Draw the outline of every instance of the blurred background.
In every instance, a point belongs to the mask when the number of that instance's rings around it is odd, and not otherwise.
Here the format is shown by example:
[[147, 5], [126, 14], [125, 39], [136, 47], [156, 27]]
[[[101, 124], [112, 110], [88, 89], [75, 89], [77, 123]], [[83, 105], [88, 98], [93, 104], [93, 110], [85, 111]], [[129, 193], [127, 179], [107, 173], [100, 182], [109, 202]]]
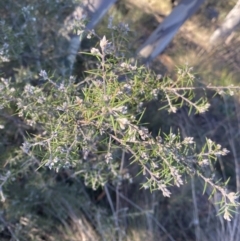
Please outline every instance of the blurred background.
[[[181, 188], [172, 187], [172, 198], [164, 198], [160, 192], [140, 189], [142, 180], [140, 175], [130, 183], [123, 183], [119, 188], [109, 183], [106, 189], [93, 190], [85, 186], [82, 178], [71, 178], [66, 170], [57, 173], [44, 168], [35, 173], [27, 166], [23, 172], [5, 186], [1, 186], [6, 194], [6, 200], [0, 203], [0, 240], [67, 241], [97, 240], [160, 241], [240, 241], [239, 227], [240, 221], [239, 215], [234, 216], [232, 222], [225, 221], [221, 215], [217, 217], [218, 207], [213, 205], [217, 197], [208, 198], [208, 190], [203, 194], [204, 183], [192, 176]], [[16, 79], [20, 77], [36, 85], [38, 84], [40, 70], [54, 70], [61, 76], [62, 66], [68, 54], [67, 50], [71, 36], [62, 30], [66, 23], [66, 19], [82, 1], [74, 0], [30, 0], [8, 1], [0, 0], [0, 13], [1, 17], [0, 42], [1, 50], [9, 53], [9, 61], [0, 62], [1, 77]], [[169, 76], [173, 81], [177, 79], [178, 66], [192, 66], [197, 86], [211, 85], [220, 86], [238, 85], [240, 64], [240, 36], [238, 27], [218, 44], [210, 44], [210, 39], [216, 29], [220, 27], [229, 13], [238, 1], [206, 0], [195, 14], [185, 22], [164, 52], [148, 66], [162, 76]], [[230, 154], [220, 159], [213, 168], [216, 172], [217, 177], [225, 181], [230, 177], [229, 190], [240, 190], [240, 161], [239, 144], [240, 118], [239, 95], [221, 97], [210, 91], [207, 93], [211, 107], [206, 114], [189, 115], [187, 109], [183, 108], [174, 115], [167, 112], [158, 113], [159, 105], [155, 100], [146, 104], [146, 113], [143, 119], [152, 133], [157, 133], [160, 129], [168, 132], [171, 126], [175, 131], [179, 130], [183, 136], [193, 136], [200, 150], [207, 136], [229, 150]], [[110, 39], [111, 33], [106, 28], [110, 15], [115, 23], [127, 23], [131, 31], [128, 36], [126, 55], [132, 56], [176, 5], [178, 1], [156, 0], [120, 0], [110, 9], [95, 29], [99, 36], [106, 34]], [[19, 132], [19, 120], [8, 114], [0, 112], [0, 124], [4, 122], [5, 130], [0, 129], [0, 169], [1, 173], [10, 165], [15, 165], [14, 153], [23, 141]], [[80, 82], [84, 75], [84, 71], [94, 65], [93, 61], [78, 53], [73, 73]], [[81, 50], [87, 52], [98, 40], [94, 39], [83, 39]], [[137, 174], [137, 167], [132, 166], [132, 173]], [[115, 214], [111, 208], [111, 203], [116, 207]], [[5, 181], [2, 174], [0, 185]]]

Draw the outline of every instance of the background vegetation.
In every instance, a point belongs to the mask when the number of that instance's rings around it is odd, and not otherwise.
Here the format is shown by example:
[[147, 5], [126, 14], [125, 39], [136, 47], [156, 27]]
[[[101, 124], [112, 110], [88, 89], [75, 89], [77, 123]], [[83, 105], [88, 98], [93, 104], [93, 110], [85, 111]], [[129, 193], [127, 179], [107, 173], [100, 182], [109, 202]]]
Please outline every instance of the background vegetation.
[[[224, 5], [220, 2], [208, 1], [194, 18], [186, 24], [164, 54], [152, 64], [151, 70], [130, 60], [142, 39], [137, 33], [143, 33], [143, 39], [162, 18], [153, 14], [150, 6], [144, 14], [129, 5], [117, 5], [108, 13], [115, 16], [111, 25], [108, 15], [97, 29], [97, 34], [93, 32], [87, 33], [75, 65], [74, 72], [70, 76], [67, 61], [69, 39], [73, 30], [82, 31], [85, 21], [79, 21], [69, 30], [64, 24], [65, 19], [79, 3], [71, 1], [1, 1], [0, 46], [1, 68], [0, 95], [0, 193], [1, 197], [0, 240], [225, 240], [238, 240], [239, 216], [234, 214], [238, 206], [237, 192], [240, 188], [239, 165], [239, 117], [238, 88], [229, 84], [238, 83], [238, 60], [234, 59], [238, 38], [234, 39], [231, 45], [209, 50], [206, 41], [216, 22], [206, 28], [206, 9], [211, 5], [220, 13], [219, 22], [235, 3]], [[171, 6], [159, 5], [159, 10], [164, 15]]]

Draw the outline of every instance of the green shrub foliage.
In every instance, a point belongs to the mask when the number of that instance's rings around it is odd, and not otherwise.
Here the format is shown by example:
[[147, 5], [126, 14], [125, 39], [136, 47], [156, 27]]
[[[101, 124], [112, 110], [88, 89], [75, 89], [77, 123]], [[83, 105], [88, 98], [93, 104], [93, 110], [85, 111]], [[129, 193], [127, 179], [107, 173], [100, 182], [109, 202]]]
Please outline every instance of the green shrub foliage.
[[[177, 76], [176, 80], [158, 75], [138, 63], [125, 57], [125, 48], [123, 44], [129, 30], [127, 25], [119, 25], [113, 26], [111, 21], [110, 31], [112, 35], [110, 41], [104, 36], [99, 39], [99, 44], [86, 53], [81, 53], [94, 63], [85, 72], [85, 77], [76, 78], [72, 76], [63, 77], [54, 72], [55, 68], [40, 71], [28, 68], [18, 70], [13, 77], [8, 77], [4, 71], [0, 80], [0, 95], [1, 147], [2, 151], [0, 189], [2, 202], [6, 202], [9, 198], [13, 198], [10, 187], [22, 175], [32, 177], [32, 173], [42, 173], [45, 177], [66, 169], [72, 177], [80, 177], [84, 180], [85, 184], [93, 189], [103, 186], [108, 182], [118, 186], [124, 179], [134, 183], [135, 177], [127, 168], [124, 172], [122, 168], [137, 165], [143, 178], [142, 188], [161, 191], [163, 196], [171, 197], [171, 186], [180, 187], [191, 176], [195, 175], [202, 179], [210, 189], [213, 195], [216, 191], [222, 195], [219, 204], [226, 219], [230, 221], [232, 208], [238, 206], [237, 194], [226, 190], [227, 183], [215, 182], [205, 170], [216, 161], [217, 157], [229, 153], [226, 149], [208, 139], [203, 147], [198, 146], [193, 137], [181, 136], [180, 132], [175, 133], [172, 129], [167, 133], [159, 132], [153, 135], [143, 121], [147, 104], [154, 100], [160, 103], [159, 113], [167, 111], [173, 115], [184, 106], [188, 108], [189, 113], [201, 113], [208, 111], [209, 105], [204, 91], [209, 87], [199, 88], [193, 86], [194, 76], [188, 66], [177, 69]], [[11, 55], [7, 50], [8, 46], [3, 41], [1, 55], [2, 67], [7, 62], [11, 61]], [[0, 30], [11, 36], [8, 28]], [[225, 89], [221, 89], [222, 95]], [[3, 150], [4, 145], [8, 147]]]

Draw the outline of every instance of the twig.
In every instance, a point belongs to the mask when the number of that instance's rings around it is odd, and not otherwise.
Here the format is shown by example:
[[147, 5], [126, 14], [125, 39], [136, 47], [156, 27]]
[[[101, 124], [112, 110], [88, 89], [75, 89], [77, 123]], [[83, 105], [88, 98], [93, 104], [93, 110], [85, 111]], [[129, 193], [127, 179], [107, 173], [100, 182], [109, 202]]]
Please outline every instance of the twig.
[[[171, 236], [172, 235], [168, 233], [164, 226], [159, 223], [158, 221], [153, 215], [149, 214], [150, 215], [152, 219], [159, 228], [166, 234], [170, 241], [177, 241]], [[124, 194], [119, 193], [119, 196], [124, 200], [134, 207], [138, 210], [142, 212], [144, 212], [144, 210], [139, 206], [123, 195]], [[108, 187], [114, 191], [115, 191], [115, 189], [109, 185], [107, 184]]]

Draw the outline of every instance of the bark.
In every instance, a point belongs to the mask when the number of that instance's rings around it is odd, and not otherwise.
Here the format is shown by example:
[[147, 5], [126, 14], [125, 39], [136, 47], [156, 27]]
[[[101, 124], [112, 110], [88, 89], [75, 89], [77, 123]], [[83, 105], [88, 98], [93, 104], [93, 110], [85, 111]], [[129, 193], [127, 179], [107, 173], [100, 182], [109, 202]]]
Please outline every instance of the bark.
[[[76, 20], [77, 19], [82, 19], [85, 15], [90, 20], [86, 27], [86, 29], [91, 30], [96, 26], [101, 19], [106, 13], [109, 9], [116, 1], [117, 0], [83, 0], [81, 6], [78, 6], [75, 10], [65, 21], [64, 28], [67, 30], [70, 25], [70, 27], [72, 26], [72, 22]], [[71, 37], [67, 37], [69, 38], [69, 43], [67, 61], [67, 66], [63, 67], [62, 70], [62, 75], [67, 75], [71, 74], [75, 60], [77, 54], [79, 50], [81, 42], [81, 37], [75, 34], [71, 34]], [[69, 31], [66, 31], [66, 35], [70, 35]]]
[[167, 16], [159, 26], [151, 35], [143, 45], [138, 49], [137, 54], [143, 58], [145, 63], [152, 61], [155, 57], [164, 51], [167, 46], [176, 34], [185, 21], [195, 13], [200, 6], [205, 0], [182, 0], [173, 10], [168, 17]]
[[[148, 62], [152, 60], [163, 51], [170, 42], [184, 22], [191, 16], [192, 16], [204, 1], [205, 0], [182, 0], [173, 10], [168, 17], [164, 20], [143, 45], [137, 52], [137, 53], [145, 59], [145, 62]], [[91, 29], [95, 27], [95, 26], [100, 20], [108, 10], [117, 0], [83, 0], [83, 6], [77, 8], [69, 18], [70, 19], [82, 18], [83, 15], [87, 15], [91, 19], [86, 28]], [[71, 36], [69, 48], [68, 50], [69, 54], [67, 59], [70, 64], [70, 69], [72, 69], [75, 59], [76, 55], [79, 50], [80, 44], [80, 38], [76, 35]]]
[[117, 0], [84, 0], [84, 5], [87, 6], [88, 15], [90, 19], [90, 21], [87, 26], [86, 28], [91, 30], [92, 29], [94, 28], [101, 19], [106, 13], [109, 9], [116, 1]]
[[229, 13], [225, 19], [223, 23], [212, 35], [210, 39], [210, 43], [213, 45], [214, 45], [223, 41], [233, 33], [233, 32], [239, 24], [240, 22], [240, 0], [238, 0], [236, 4], [232, 10]]

